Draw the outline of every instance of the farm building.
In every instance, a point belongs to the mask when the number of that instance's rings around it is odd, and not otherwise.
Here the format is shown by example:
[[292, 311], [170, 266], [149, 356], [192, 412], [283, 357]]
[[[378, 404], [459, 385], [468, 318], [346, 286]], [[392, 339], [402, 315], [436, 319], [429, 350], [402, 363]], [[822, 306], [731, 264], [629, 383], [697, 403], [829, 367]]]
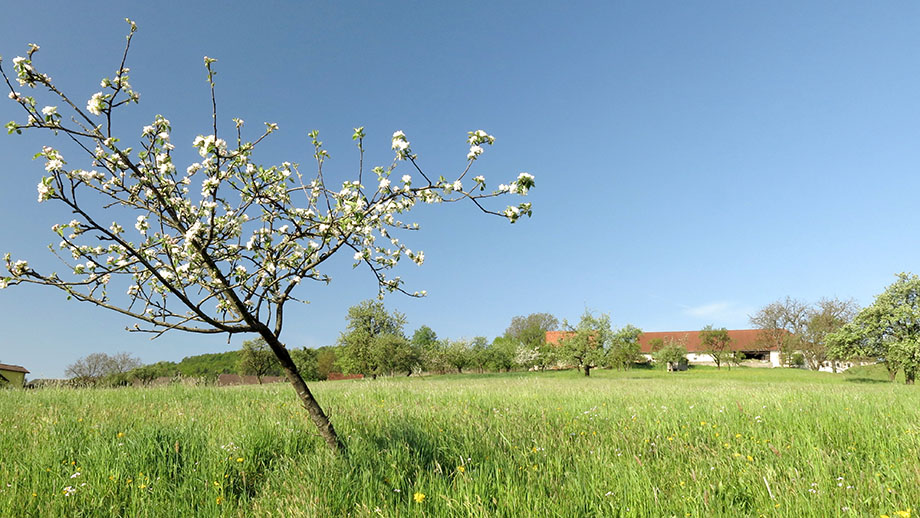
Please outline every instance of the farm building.
[[29, 371], [23, 367], [15, 365], [4, 364], [0, 363], [0, 386], [9, 386], [21, 388], [24, 384], [25, 375], [29, 373]]
[[[690, 363], [707, 363], [712, 362], [712, 357], [705, 353], [705, 349], [700, 342], [699, 331], [678, 331], [674, 332], [649, 332], [639, 335], [640, 351], [645, 357], [650, 359], [653, 353], [652, 346], [654, 340], [674, 341], [686, 347], [688, 353], [687, 358]], [[772, 367], [781, 367], [780, 354], [778, 349], [764, 345], [758, 339], [761, 330], [753, 329], [727, 331], [732, 341], [730, 350], [743, 352], [746, 358], [764, 361], [769, 361]], [[568, 331], [547, 331], [546, 336], [546, 343], [551, 344], [556, 343], [573, 333]]]

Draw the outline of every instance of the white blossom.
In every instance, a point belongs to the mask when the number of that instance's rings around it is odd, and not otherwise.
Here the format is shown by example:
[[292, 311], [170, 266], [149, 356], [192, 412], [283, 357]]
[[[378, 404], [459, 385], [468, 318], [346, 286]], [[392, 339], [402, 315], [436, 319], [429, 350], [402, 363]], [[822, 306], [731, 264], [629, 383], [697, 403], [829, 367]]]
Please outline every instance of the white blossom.
[[38, 198], [38, 202], [42, 202], [48, 200], [53, 192], [48, 183], [46, 183], [43, 178], [43, 181], [39, 182], [37, 186]]
[[18, 276], [24, 274], [28, 268], [28, 262], [24, 260], [17, 260], [10, 269], [10, 273], [15, 276]]
[[146, 232], [149, 228], [149, 224], [145, 215], [139, 215], [135, 224], [135, 228], [143, 235], [146, 235]]
[[96, 92], [88, 101], [86, 107], [87, 111], [94, 115], [100, 115], [105, 107], [105, 101], [104, 96], [102, 92]]

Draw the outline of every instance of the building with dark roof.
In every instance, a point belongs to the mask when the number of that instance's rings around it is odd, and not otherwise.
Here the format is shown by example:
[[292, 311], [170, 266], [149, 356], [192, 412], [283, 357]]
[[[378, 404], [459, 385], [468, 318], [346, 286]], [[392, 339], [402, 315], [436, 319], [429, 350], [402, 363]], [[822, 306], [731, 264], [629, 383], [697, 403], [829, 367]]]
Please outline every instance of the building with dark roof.
[[0, 363], [0, 386], [11, 386], [20, 388], [24, 386], [25, 375], [30, 372], [22, 366], [5, 364]]

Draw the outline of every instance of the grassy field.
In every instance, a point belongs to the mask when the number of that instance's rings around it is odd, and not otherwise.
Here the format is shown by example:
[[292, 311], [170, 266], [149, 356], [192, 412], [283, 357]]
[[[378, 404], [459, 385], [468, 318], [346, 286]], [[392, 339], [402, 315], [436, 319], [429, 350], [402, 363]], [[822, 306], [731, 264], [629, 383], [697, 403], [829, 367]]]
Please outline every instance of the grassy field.
[[589, 378], [568, 372], [452, 376], [314, 384], [316, 393], [350, 447], [348, 456], [333, 457], [316, 437], [288, 385], [216, 388], [178, 386], [144, 389], [0, 391], [0, 516], [151, 516], [562, 516], [792, 516], [917, 516], [920, 503], [920, 388], [882, 382], [883, 371], [836, 375], [793, 370], [700, 368], [679, 374], [642, 370], [626, 372], [597, 371]]

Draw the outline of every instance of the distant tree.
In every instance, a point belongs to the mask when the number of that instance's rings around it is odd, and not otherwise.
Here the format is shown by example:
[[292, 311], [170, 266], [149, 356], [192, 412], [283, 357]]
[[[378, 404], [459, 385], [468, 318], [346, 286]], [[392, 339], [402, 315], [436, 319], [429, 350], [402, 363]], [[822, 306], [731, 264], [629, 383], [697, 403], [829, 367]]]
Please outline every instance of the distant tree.
[[903, 370], [906, 384], [914, 384], [917, 373], [920, 369], [920, 276], [901, 272], [897, 277], [897, 281], [886, 288], [871, 305], [859, 312], [852, 322], [844, 325], [834, 333], [830, 333], [827, 340], [833, 356], [842, 358], [865, 357], [883, 358], [888, 368], [892, 381], [898, 370]]
[[244, 341], [241, 348], [238, 366], [238, 371], [240, 375], [255, 375], [261, 385], [263, 376], [264, 377], [274, 370], [276, 370], [277, 360], [264, 339], [257, 339]]
[[438, 339], [437, 335], [430, 327], [423, 325], [414, 332], [411, 340], [412, 344], [420, 347], [425, 348], [437, 343]]
[[414, 332], [411, 341], [411, 346], [420, 353], [420, 363], [423, 370], [434, 371], [439, 372], [443, 371], [443, 364], [441, 356], [440, 345], [437, 335], [430, 327], [423, 325]]
[[104, 353], [93, 353], [77, 360], [66, 368], [65, 373], [69, 378], [77, 378], [85, 380], [98, 380], [104, 377], [126, 373], [142, 365], [139, 359], [127, 353], [119, 353], [112, 355]]
[[304, 379], [308, 381], [315, 381], [323, 379], [319, 377], [318, 370], [318, 350], [304, 347], [305, 348], [293, 349], [290, 350], [292, 359], [296, 365]]
[[829, 354], [829, 350], [826, 340], [827, 335], [835, 332], [853, 319], [858, 312], [859, 308], [854, 300], [846, 300], [822, 298], [815, 306], [809, 308], [805, 330], [799, 343], [807, 366], [813, 370], [818, 370], [825, 362], [829, 362], [835, 372], [838, 359]]
[[642, 333], [641, 329], [628, 324], [623, 328], [616, 331], [613, 335], [610, 348], [607, 357], [608, 365], [617, 369], [627, 370], [639, 359], [641, 348], [639, 341], [639, 337]]
[[347, 323], [346, 331], [341, 334], [339, 342], [342, 348], [341, 364], [347, 372], [358, 373], [375, 378], [388, 367], [384, 364], [386, 354], [383, 350], [393, 344], [390, 338], [380, 338], [389, 335], [402, 335], [406, 319], [404, 315], [398, 312], [388, 313], [381, 301], [366, 300], [350, 308], [346, 317]]
[[519, 343], [515, 351], [514, 364], [527, 370], [530, 370], [538, 366], [542, 366], [542, 356], [540, 350], [536, 348], [532, 348]]
[[374, 340], [372, 348], [375, 356], [379, 372], [391, 375], [397, 372], [404, 373], [408, 376], [420, 365], [421, 357], [420, 351], [413, 347], [410, 341], [403, 334], [386, 333], [377, 336]]
[[557, 318], [550, 314], [546, 313], [535, 313], [525, 316], [516, 316], [512, 318], [512, 322], [505, 332], [505, 336], [514, 339], [528, 347], [533, 348], [538, 348], [545, 343], [546, 332], [554, 330], [558, 327], [559, 323]]
[[765, 306], [756, 313], [750, 317], [750, 323], [760, 330], [757, 340], [761, 345], [779, 350], [784, 364], [789, 365], [792, 360], [793, 353], [801, 349], [801, 340], [807, 328], [809, 312], [809, 306], [804, 302], [787, 296], [784, 300], [776, 301]]
[[482, 336], [477, 336], [472, 339], [470, 350], [471, 365], [477, 368], [481, 374], [491, 361], [491, 352], [487, 338]]
[[446, 340], [444, 343], [444, 350], [445, 360], [448, 365], [457, 370], [458, 373], [462, 373], [462, 369], [472, 364], [471, 343], [465, 340]]
[[699, 337], [703, 351], [711, 356], [718, 369], [720, 369], [723, 363], [727, 363], [732, 353], [731, 346], [732, 340], [726, 328], [714, 329], [712, 325], [706, 325], [699, 333]]
[[680, 341], [676, 340], [665, 340], [663, 347], [657, 350], [654, 354], [655, 362], [672, 366], [676, 366], [687, 362], [686, 356], [687, 352], [686, 346]]
[[545, 370], [557, 366], [560, 360], [560, 351], [558, 343], [547, 343], [544, 338], [544, 342], [534, 349], [535, 357], [533, 361], [533, 365], [541, 370]]
[[649, 340], [649, 346], [652, 353], [654, 353], [666, 346], [663, 338], [654, 338]]
[[341, 370], [338, 364], [338, 348], [334, 346], [326, 346], [318, 349], [316, 356], [317, 379], [322, 380], [328, 379], [329, 374], [333, 372], [337, 372]]
[[736, 350], [731, 352], [731, 353], [727, 355], [727, 363], [730, 365], [740, 366], [746, 358], [745, 354], [741, 351]]
[[590, 370], [604, 364], [613, 338], [609, 315], [602, 314], [596, 318], [587, 308], [576, 326], [571, 326], [565, 321], [564, 326], [573, 334], [561, 340], [560, 353], [563, 358], [577, 366], [586, 376], [590, 376]]
[[517, 341], [506, 336], [501, 336], [494, 339], [490, 347], [490, 363], [493, 369], [497, 371], [503, 371], [508, 372], [515, 366], [518, 347]]
[[144, 385], [148, 384], [158, 377], [157, 369], [152, 366], [141, 366], [134, 369], [129, 372], [129, 377], [134, 380], [138, 381]]

